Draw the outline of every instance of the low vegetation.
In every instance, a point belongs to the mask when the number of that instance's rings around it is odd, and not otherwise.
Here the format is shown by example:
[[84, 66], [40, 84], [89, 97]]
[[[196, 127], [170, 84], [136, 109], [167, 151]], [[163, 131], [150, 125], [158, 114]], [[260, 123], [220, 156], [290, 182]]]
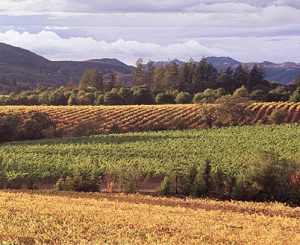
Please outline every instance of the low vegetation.
[[299, 164], [300, 160], [298, 135], [300, 127], [296, 125], [269, 126], [250, 126], [200, 130], [151, 132], [107, 135], [49, 140], [33, 141], [5, 144], [0, 147], [1, 167], [0, 177], [3, 188], [43, 188], [43, 181], [55, 184], [58, 190], [92, 191], [99, 191], [103, 189], [112, 191], [137, 192], [155, 179], [155, 187], [151, 187], [149, 191], [159, 192], [166, 195], [176, 195], [210, 197], [221, 199], [228, 199], [266, 201], [280, 201], [298, 205], [300, 198]]
[[[0, 131], [1, 141], [58, 137], [61, 136], [85, 136], [95, 134], [120, 133], [142, 131], [156, 131], [165, 130], [188, 129], [207, 128], [229, 126], [260, 124], [271, 124], [294, 123], [300, 122], [300, 103], [246, 103], [242, 100], [234, 101], [225, 99], [219, 104], [183, 105], [155, 105], [133, 106], [112, 106], [108, 107], [100, 106], [15, 106], [0, 106]], [[49, 127], [47, 130], [43, 128], [39, 136], [31, 136], [31, 138], [20, 138], [20, 133], [17, 138], [12, 134], [7, 134], [7, 128], [16, 132], [23, 127], [20, 123], [15, 123], [30, 118], [35, 114], [44, 117], [38, 121], [45, 123], [34, 124], [37, 130], [30, 130], [34, 133], [39, 132], [41, 127]], [[34, 125], [30, 123], [27, 125]]]
[[221, 202], [205, 199], [193, 199], [159, 198], [146, 196], [132, 195], [88, 194], [44, 192], [27, 192], [23, 193], [15, 192], [0, 192], [0, 241], [4, 244], [133, 244], [270, 244], [300, 244], [300, 210], [276, 203], [271, 204], [247, 202]]

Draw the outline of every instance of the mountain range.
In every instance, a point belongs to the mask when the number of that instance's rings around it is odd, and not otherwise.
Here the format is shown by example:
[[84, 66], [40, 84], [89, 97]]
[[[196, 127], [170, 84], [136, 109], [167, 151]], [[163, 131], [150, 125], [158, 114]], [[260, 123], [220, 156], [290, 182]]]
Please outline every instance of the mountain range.
[[[134, 67], [126, 64], [116, 59], [110, 59], [106, 58], [83, 61], [52, 61], [45, 58], [30, 51], [3, 43], [0, 43], [0, 90], [14, 90], [19, 87], [30, 88], [36, 87], [38, 84], [48, 86], [58, 86], [65, 85], [71, 77], [78, 82], [81, 76], [86, 69], [94, 68], [98, 68], [104, 73], [104, 77], [108, 78], [112, 72], [116, 73], [119, 78], [129, 84], [133, 77]], [[267, 80], [279, 82], [284, 84], [288, 84], [300, 75], [300, 63], [287, 62], [281, 64], [277, 64], [266, 61], [260, 64], [264, 66]], [[233, 68], [237, 67], [240, 62], [229, 57], [207, 57], [206, 60], [214, 65], [219, 70], [225, 70], [230, 64]], [[243, 63], [250, 67], [254, 64], [253, 62]], [[181, 60], [173, 60], [179, 65], [183, 63]], [[155, 62], [155, 65], [167, 63], [163, 61]]]

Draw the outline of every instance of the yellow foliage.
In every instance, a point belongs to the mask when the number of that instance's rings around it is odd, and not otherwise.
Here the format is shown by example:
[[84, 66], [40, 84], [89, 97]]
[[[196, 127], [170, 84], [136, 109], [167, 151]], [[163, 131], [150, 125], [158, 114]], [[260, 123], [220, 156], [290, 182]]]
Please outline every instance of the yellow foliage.
[[45, 192], [0, 192], [0, 242], [30, 244], [34, 243], [41, 244], [184, 244], [300, 244], [300, 209], [288, 207], [281, 204], [274, 204], [243, 202], [224, 202], [202, 199], [189, 199], [161, 198], [137, 195], [89, 194]]

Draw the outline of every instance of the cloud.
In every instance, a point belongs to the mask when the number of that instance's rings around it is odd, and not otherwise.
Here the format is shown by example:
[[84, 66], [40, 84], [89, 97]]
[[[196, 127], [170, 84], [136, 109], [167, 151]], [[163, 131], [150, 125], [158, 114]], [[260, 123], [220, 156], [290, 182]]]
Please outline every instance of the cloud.
[[[1, 0], [0, 12], [14, 14], [20, 14], [63, 13], [121, 13], [141, 13], [166, 12], [170, 13], [193, 12], [206, 12], [207, 10], [211, 12], [230, 11], [250, 11], [255, 9], [253, 8], [263, 8], [273, 6], [277, 7], [282, 6], [287, 6], [299, 9], [300, 7], [300, 2], [296, 0], [183, 0], [128, 0], [124, 1], [116, 0], [48, 0], [46, 4], [44, 0]], [[229, 7], [234, 6], [234, 9]]]
[[186, 60], [191, 57], [195, 57], [199, 59], [204, 55], [225, 55], [227, 52], [219, 48], [207, 47], [194, 40], [190, 40], [182, 43], [174, 43], [166, 45], [160, 45], [155, 43], [131, 41], [127, 41], [122, 39], [113, 42], [97, 41], [89, 37], [85, 38], [79, 37], [65, 38], [67, 39], [62, 38], [52, 31], [42, 31], [36, 34], [32, 34], [27, 32], [22, 33], [12, 30], [0, 34], [0, 42], [7, 43], [16, 46], [25, 48], [42, 55], [50, 59], [57, 60], [71, 59], [74, 60], [82, 60], [107, 57], [110, 58], [117, 58], [132, 64], [140, 57], [145, 59], [162, 60], [173, 59], [177, 58]]
[[128, 63], [133, 64], [140, 57], [146, 60], [165, 60], [177, 58], [183, 60], [187, 60], [191, 57], [198, 61], [203, 56], [230, 56], [243, 62], [258, 61], [256, 62], [267, 60], [275, 62], [293, 61], [300, 62], [298, 54], [300, 53], [299, 36], [283, 36], [263, 37], [259, 38], [255, 37], [204, 37], [166, 44], [158, 44], [154, 42], [142, 42], [120, 39], [111, 42], [103, 41], [98, 41], [90, 37], [77, 37], [63, 38], [52, 31], [42, 31], [36, 34], [25, 32], [20, 32], [12, 30], [0, 33], [0, 42], [2, 42], [28, 49], [47, 58], [54, 60], [83, 60], [101, 58], [116, 58]]

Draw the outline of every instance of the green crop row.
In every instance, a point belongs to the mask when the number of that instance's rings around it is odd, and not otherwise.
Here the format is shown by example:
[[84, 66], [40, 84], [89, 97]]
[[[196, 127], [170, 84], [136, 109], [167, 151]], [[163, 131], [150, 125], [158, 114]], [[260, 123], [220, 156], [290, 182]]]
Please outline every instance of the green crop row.
[[192, 165], [201, 166], [207, 158], [211, 161], [213, 169], [235, 174], [243, 170], [250, 161], [261, 151], [271, 151], [291, 160], [300, 160], [300, 126], [296, 125], [261, 125], [255, 126], [232, 127], [215, 129], [134, 133], [111, 135], [103, 135], [88, 137], [56, 139], [13, 143], [8, 143], [0, 146], [1, 169], [0, 174], [5, 175], [9, 174], [29, 178], [58, 178], [62, 176], [66, 176], [71, 172], [77, 171], [82, 175], [90, 175], [93, 171], [114, 172], [121, 168], [131, 169], [143, 173], [164, 174], [175, 168], [184, 169]]

